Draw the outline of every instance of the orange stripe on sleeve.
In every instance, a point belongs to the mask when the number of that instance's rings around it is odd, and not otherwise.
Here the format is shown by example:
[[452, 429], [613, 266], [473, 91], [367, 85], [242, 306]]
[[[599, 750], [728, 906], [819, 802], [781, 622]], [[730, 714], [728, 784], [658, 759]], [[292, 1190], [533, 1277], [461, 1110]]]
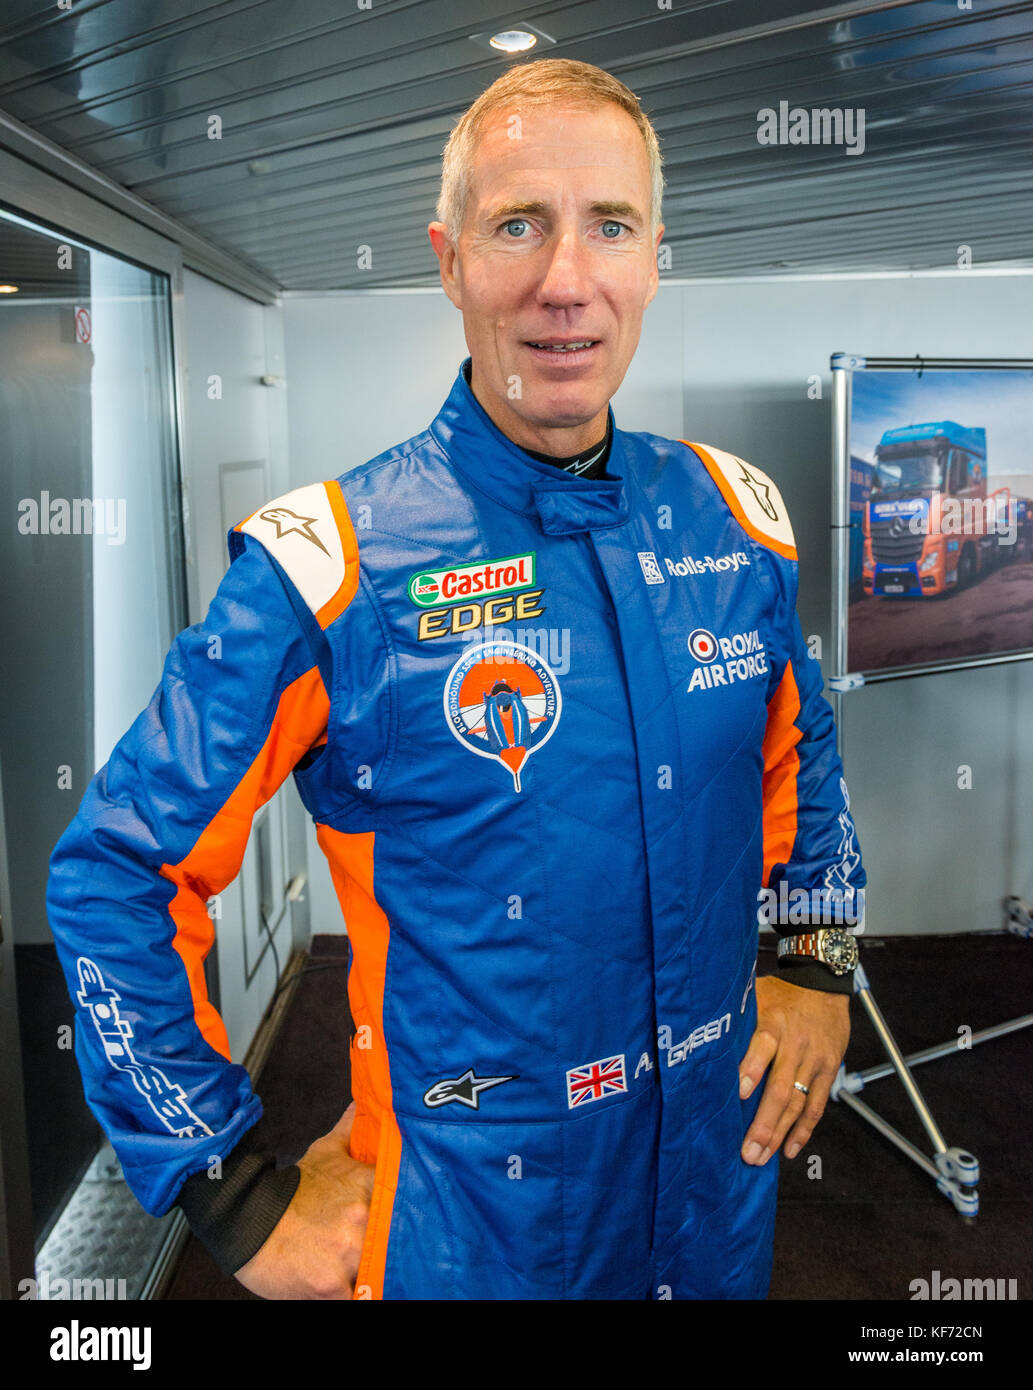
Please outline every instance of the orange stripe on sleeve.
[[341, 614], [351, 601], [357, 591], [359, 579], [359, 554], [357, 538], [339, 484], [335, 481], [324, 484], [341, 541], [344, 563], [344, 577], [336, 593], [316, 613], [316, 619], [324, 630]]
[[207, 899], [227, 886], [239, 871], [255, 812], [271, 798], [299, 760], [324, 735], [329, 719], [329, 701], [319, 670], [315, 666], [284, 689], [265, 743], [223, 806], [204, 829], [188, 854], [177, 865], [164, 864], [160, 872], [178, 888], [168, 910], [177, 928], [172, 944], [183, 961], [190, 985], [195, 1020], [203, 1037], [214, 1049], [230, 1060], [230, 1050], [224, 1023], [207, 996], [203, 965], [214, 941], [215, 929], [207, 909]]
[[367, 1229], [354, 1292], [357, 1299], [382, 1299], [390, 1226], [402, 1150], [402, 1140], [393, 1109], [391, 1076], [383, 1023], [385, 985], [390, 928], [386, 915], [376, 899], [374, 881], [375, 832], [344, 833], [319, 823], [316, 837], [327, 858], [352, 947], [352, 965], [349, 977], [349, 1000], [356, 1032], [351, 1047], [352, 1091], [356, 1109], [349, 1150], [358, 1161], [376, 1164], [376, 1174]]
[[800, 713], [801, 701], [790, 661], [768, 707], [768, 718], [762, 747], [764, 761], [763, 786], [763, 886], [767, 888], [774, 863], [789, 863], [797, 836], [799, 755], [795, 749], [802, 735], [794, 723]]

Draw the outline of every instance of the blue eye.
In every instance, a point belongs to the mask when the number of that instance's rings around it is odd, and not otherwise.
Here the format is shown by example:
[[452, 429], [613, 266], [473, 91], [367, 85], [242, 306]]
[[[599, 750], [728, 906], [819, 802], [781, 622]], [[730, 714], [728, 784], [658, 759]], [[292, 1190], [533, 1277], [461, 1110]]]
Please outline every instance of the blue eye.
[[[608, 239], [612, 239], [622, 231], [624, 230], [623, 224], [613, 221], [609, 221], [602, 224], [602, 229], [604, 234]], [[608, 233], [607, 229], [614, 229], [613, 234]]]
[[523, 218], [516, 218], [508, 221], [504, 224], [504, 228], [508, 231], [515, 227], [526, 229], [529, 224]]

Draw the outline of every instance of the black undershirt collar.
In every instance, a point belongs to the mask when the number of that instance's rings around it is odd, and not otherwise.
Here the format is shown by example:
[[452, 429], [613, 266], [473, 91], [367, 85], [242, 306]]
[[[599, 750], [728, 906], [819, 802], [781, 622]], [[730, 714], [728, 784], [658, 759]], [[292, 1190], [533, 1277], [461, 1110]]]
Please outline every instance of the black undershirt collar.
[[[593, 479], [606, 477], [606, 464], [610, 453], [611, 439], [610, 421], [608, 417], [606, 433], [602, 439], [592, 446], [571, 456], [559, 457], [518, 446], [531, 457], [539, 461], [549, 463], [576, 476]], [[463, 372], [468, 385], [470, 381], [469, 362], [463, 366]]]
[[524, 452], [539, 461], [550, 463], [576, 476], [587, 478], [600, 478], [605, 476], [611, 441], [608, 421], [607, 431], [602, 440], [573, 456], [559, 457], [524, 448]]

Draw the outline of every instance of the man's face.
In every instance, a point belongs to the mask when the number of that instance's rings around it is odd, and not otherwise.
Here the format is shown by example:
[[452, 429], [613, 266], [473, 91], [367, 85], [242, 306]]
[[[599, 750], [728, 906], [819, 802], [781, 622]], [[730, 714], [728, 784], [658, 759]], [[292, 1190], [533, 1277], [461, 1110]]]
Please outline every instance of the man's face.
[[609, 103], [593, 109], [561, 106], [498, 113], [482, 131], [471, 171], [471, 191], [462, 228], [454, 245], [439, 222], [427, 229], [441, 264], [442, 284], [463, 315], [475, 395], [498, 426], [517, 443], [556, 454], [571, 454], [597, 441], [605, 431], [606, 406], [623, 379], [640, 337], [642, 313], [657, 289], [656, 250], [664, 228], [649, 236], [650, 172], [645, 142], [630, 115]]

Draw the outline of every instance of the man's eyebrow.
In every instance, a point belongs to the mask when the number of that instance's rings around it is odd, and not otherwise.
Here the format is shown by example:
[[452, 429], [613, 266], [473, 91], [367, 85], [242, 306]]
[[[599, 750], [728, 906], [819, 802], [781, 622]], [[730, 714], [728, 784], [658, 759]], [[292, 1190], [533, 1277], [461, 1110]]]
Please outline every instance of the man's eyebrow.
[[[495, 223], [519, 217], [541, 216], [549, 213], [552, 209], [550, 204], [542, 200], [524, 200], [502, 203], [488, 210], [484, 215], [484, 222]], [[621, 200], [606, 200], [593, 202], [589, 206], [590, 215], [598, 217], [619, 217], [643, 223], [644, 219], [639, 210], [631, 203]]]
[[590, 204], [590, 210], [594, 216], [605, 216], [626, 218], [640, 222], [644, 221], [642, 214], [634, 205], [626, 201], [603, 201]]
[[540, 216], [550, 211], [550, 205], [542, 200], [523, 200], [506, 202], [489, 209], [484, 215], [484, 220], [491, 223], [521, 216]]

